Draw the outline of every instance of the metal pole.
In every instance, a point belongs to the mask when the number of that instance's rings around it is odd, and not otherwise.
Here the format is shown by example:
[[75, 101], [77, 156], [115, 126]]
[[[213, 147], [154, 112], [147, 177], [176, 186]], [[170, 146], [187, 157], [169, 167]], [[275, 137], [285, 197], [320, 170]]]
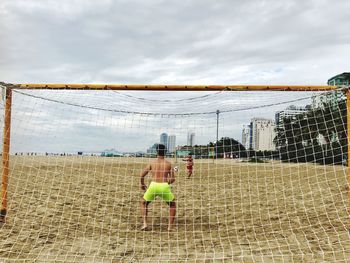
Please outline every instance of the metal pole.
[[175, 148], [175, 157], [174, 155], [175, 159], [175, 164], [177, 164], [177, 145]]
[[216, 160], [218, 157], [218, 144], [219, 138], [218, 140], [219, 136], [218, 134], [219, 132], [219, 116], [220, 112], [218, 109], [216, 112], [217, 118], [216, 133]]
[[9, 173], [9, 163], [10, 139], [11, 117], [12, 94], [11, 88], [6, 88], [5, 91], [6, 92], [5, 99], [5, 109], [4, 120], [3, 141], [3, 145], [2, 160], [3, 164], [2, 173], [2, 177], [1, 198], [2, 202], [1, 203], [0, 218], [0, 222], [5, 222], [7, 211], [7, 192]]
[[[347, 167], [348, 171], [347, 173], [348, 189], [348, 211], [350, 214], [350, 133], [349, 135], [350, 129], [350, 90], [347, 90], [346, 96], [347, 96], [347, 118], [347, 150], [348, 148], [347, 156]], [[350, 221], [349, 223], [349, 228], [350, 226]]]

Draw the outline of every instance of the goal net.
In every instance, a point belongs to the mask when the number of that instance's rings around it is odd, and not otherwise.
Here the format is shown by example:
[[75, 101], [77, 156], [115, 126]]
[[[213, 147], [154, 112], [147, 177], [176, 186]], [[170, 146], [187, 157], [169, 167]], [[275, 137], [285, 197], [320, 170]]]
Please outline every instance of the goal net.
[[[190, 92], [91, 90], [26, 90], [14, 89], [12, 95], [11, 139], [6, 222], [0, 225], [0, 262], [222, 262], [347, 262], [350, 257], [348, 195], [346, 97], [342, 91], [320, 92], [241, 91]], [[148, 228], [143, 232], [140, 206], [144, 193], [141, 189], [140, 175], [147, 165], [156, 160], [158, 143], [167, 146], [166, 158], [175, 170], [175, 181], [171, 188], [176, 204], [176, 216], [173, 231], [168, 231], [169, 206], [160, 195], [148, 205]], [[150, 185], [152, 178], [151, 172], [145, 178], [146, 186]], [[193, 160], [192, 176], [188, 159], [191, 153]], [[4, 126], [4, 114], [1, 114], [0, 124]], [[5, 105], [4, 98], [0, 106], [3, 113]], [[1, 143], [5, 135], [1, 131]]]

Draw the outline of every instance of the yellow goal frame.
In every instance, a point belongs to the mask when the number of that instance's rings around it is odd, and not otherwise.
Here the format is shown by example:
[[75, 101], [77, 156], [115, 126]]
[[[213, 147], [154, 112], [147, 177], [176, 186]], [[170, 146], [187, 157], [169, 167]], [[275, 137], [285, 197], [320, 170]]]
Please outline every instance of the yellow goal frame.
[[[0, 222], [5, 222], [7, 211], [7, 191], [9, 177], [10, 165], [10, 151], [11, 119], [12, 97], [12, 90], [32, 90], [43, 89], [66, 90], [123, 90], [156, 91], [220, 91], [224, 90], [233, 91], [327, 91], [336, 90], [337, 86], [287, 85], [156, 85], [152, 84], [148, 85], [140, 84], [66, 84], [12, 84], [0, 82], [0, 83], [5, 89], [4, 125], [3, 136], [2, 165], [3, 163], [2, 172], [1, 199]], [[345, 89], [347, 100], [347, 130], [350, 131], [350, 93], [349, 88]], [[348, 148], [348, 160], [347, 158], [348, 172], [347, 178], [349, 189], [350, 187], [350, 172], [349, 168], [350, 164], [350, 136], [348, 132], [347, 136]], [[350, 212], [350, 189], [348, 194], [349, 214]]]

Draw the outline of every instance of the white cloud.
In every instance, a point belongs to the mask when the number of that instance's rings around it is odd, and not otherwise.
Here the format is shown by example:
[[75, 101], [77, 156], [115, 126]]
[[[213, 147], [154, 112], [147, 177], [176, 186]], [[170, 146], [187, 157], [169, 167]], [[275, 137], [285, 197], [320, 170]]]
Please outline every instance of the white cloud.
[[[350, 69], [350, 43], [348, 11], [350, 7], [350, 1], [334, 1], [320, 0], [300, 1], [296, 0], [286, 1], [259, 0], [251, 1], [163, 1], [118, 1], [106, 0], [98, 1], [76, 0], [47, 1], [3, 0], [0, 4], [0, 69], [1, 81], [19, 83], [32, 82], [63, 83], [131, 83], [199, 84], [326, 84], [327, 78]], [[188, 97], [202, 97], [197, 93], [128, 93], [140, 99], [114, 94], [104, 94], [76, 97], [50, 92], [50, 98], [113, 109], [126, 109], [147, 112], [202, 112], [221, 107], [247, 107], [277, 100], [272, 94], [250, 98], [240, 94], [240, 100], [234, 102], [221, 95], [185, 102], [165, 102], [159, 107], [157, 100], [175, 100]], [[55, 115], [58, 121], [47, 121], [51, 116], [36, 116], [38, 123], [27, 124], [26, 131], [32, 131], [39, 125], [46, 130], [55, 131], [56, 122], [65, 123], [62, 132], [72, 131], [83, 134], [80, 138], [88, 138], [84, 131], [89, 127], [95, 127], [94, 144], [105, 129], [113, 133], [113, 122], [93, 119], [94, 113], [85, 107], [84, 116], [91, 118], [77, 120], [67, 112], [58, 113], [59, 106], [46, 108], [36, 105], [38, 112]], [[126, 135], [136, 123], [140, 123], [139, 132], [143, 126], [151, 130], [142, 137], [145, 143], [154, 140], [162, 130], [162, 119], [148, 117], [143, 119], [138, 115], [123, 123]], [[186, 133], [188, 123], [168, 120], [165, 128], [171, 132]], [[237, 123], [249, 122], [251, 115], [261, 113], [257, 111], [253, 113], [242, 113], [235, 116]], [[206, 132], [202, 129], [205, 118], [192, 121], [194, 130]], [[74, 137], [69, 142], [73, 145], [79, 144], [82, 140]], [[240, 135], [235, 125], [232, 129], [235, 137]], [[209, 130], [214, 125], [210, 119], [206, 124]], [[101, 139], [106, 145], [108, 140]], [[83, 114], [77, 110], [75, 114]], [[98, 113], [104, 116], [108, 113]]]

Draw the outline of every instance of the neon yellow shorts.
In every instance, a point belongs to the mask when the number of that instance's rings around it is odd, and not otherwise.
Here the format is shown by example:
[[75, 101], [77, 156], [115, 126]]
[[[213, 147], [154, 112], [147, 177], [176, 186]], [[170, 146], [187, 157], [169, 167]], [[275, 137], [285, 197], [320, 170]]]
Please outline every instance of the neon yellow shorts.
[[167, 202], [170, 202], [174, 200], [174, 196], [172, 192], [171, 191], [171, 186], [167, 183], [163, 183], [151, 182], [151, 183], [148, 188], [143, 197], [147, 202], [151, 202], [152, 201], [158, 196], [163, 200]]

